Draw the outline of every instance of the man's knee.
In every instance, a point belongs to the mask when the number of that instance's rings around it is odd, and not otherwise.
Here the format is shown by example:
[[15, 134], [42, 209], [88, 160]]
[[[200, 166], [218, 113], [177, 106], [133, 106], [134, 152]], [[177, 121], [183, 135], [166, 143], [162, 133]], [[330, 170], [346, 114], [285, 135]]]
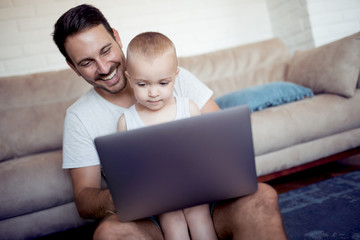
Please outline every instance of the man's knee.
[[238, 199], [233, 202], [233, 211], [235, 215], [239, 214], [251, 212], [253, 214], [257, 212], [264, 214], [267, 212], [271, 215], [271, 212], [278, 211], [278, 196], [276, 192], [272, 187], [268, 185], [263, 183], [258, 183], [258, 190], [254, 194], [243, 197]]
[[119, 222], [119, 221], [116, 215], [113, 215], [101, 222], [95, 231], [93, 239], [98, 240], [113, 240], [117, 239], [126, 240], [131, 240], [135, 239], [138, 240], [163, 239], [162, 234], [159, 228], [151, 221], [146, 219], [140, 220], [133, 222]]
[[121, 239], [128, 240], [139, 239], [138, 237], [133, 234], [137, 231], [132, 227], [131, 228], [131, 223], [117, 223], [117, 224], [111, 221], [103, 221], [97, 228], [95, 231], [93, 238], [95, 240], [112, 240]]
[[250, 205], [253, 205], [252, 211], [255, 211], [260, 213], [269, 215], [276, 214], [279, 212], [278, 199], [278, 195], [276, 191], [270, 186], [266, 184], [262, 183], [259, 183], [258, 187], [258, 191], [253, 195], [252, 204]]
[[97, 227], [94, 233], [93, 239], [96, 240], [108, 239], [112, 239], [111, 236], [113, 235], [112, 232], [111, 224], [106, 221], [102, 221]]
[[268, 185], [263, 183], [259, 183], [258, 186], [258, 190], [257, 192], [259, 196], [258, 195], [259, 200], [263, 200], [264, 201], [269, 203], [267, 204], [276, 204], [277, 206], [278, 199], [278, 195], [275, 189]]
[[[278, 205], [278, 196], [275, 190], [267, 184], [259, 183], [257, 191], [253, 194], [230, 201], [217, 204], [214, 213], [214, 220], [215, 228], [218, 234], [219, 238], [224, 239], [232, 238], [235, 236], [248, 236], [243, 238], [248, 240], [250, 235], [258, 236], [252, 231], [261, 228], [266, 232], [269, 232], [267, 227], [276, 228], [283, 234], [283, 230], [281, 230], [281, 218]], [[254, 237], [257, 239], [263, 239], [259, 237]]]

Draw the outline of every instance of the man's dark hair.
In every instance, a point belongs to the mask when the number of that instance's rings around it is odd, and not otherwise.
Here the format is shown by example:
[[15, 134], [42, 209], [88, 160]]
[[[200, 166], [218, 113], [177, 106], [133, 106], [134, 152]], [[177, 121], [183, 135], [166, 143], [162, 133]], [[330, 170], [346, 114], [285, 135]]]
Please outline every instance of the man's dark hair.
[[61, 52], [68, 62], [72, 63], [70, 58], [65, 49], [64, 45], [67, 37], [68, 37], [95, 26], [102, 24], [112, 37], [115, 39], [115, 37], [112, 29], [108, 22], [100, 10], [90, 5], [83, 4], [73, 8], [64, 13], [57, 21], [54, 26], [53, 39], [55, 43]]

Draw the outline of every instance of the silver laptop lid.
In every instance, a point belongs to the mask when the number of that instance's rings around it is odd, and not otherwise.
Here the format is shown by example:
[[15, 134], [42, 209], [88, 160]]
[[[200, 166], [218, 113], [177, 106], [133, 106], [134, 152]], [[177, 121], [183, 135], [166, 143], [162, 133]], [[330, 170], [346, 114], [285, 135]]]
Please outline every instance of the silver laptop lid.
[[174, 210], [205, 203], [233, 198], [253, 193], [257, 190], [257, 179], [256, 175], [249, 108], [245, 105], [212, 113], [167, 123], [109, 135], [96, 138], [95, 144], [120, 221], [130, 221]]

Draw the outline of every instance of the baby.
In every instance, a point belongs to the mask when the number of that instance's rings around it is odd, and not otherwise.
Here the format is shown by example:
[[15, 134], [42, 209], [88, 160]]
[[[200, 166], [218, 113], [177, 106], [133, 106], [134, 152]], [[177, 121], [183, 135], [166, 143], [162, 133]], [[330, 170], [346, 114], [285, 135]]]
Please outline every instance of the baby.
[[[136, 36], [128, 45], [125, 76], [133, 90], [137, 103], [124, 112], [120, 118], [118, 124], [118, 131], [124, 131], [180, 119], [192, 116], [199, 115], [200, 111], [196, 104], [187, 98], [173, 96], [174, 85], [179, 71], [175, 46], [171, 40], [163, 34], [154, 32], [146, 32]], [[212, 220], [208, 203], [206, 204], [162, 214], [159, 217], [160, 223], [165, 239], [190, 239], [188, 228], [190, 229], [191, 238], [195, 240], [201, 240], [205, 239], [210, 240], [217, 239]]]

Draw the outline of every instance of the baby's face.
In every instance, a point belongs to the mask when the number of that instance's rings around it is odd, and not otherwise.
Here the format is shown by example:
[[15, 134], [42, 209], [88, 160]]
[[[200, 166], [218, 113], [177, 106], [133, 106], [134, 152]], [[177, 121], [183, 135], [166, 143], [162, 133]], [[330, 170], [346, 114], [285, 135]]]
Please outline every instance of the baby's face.
[[133, 90], [138, 103], [152, 110], [159, 110], [173, 97], [173, 93], [175, 81], [179, 70], [178, 71], [176, 56], [170, 53], [155, 57], [150, 59], [142, 56], [137, 56], [128, 62], [127, 70], [125, 73]]

